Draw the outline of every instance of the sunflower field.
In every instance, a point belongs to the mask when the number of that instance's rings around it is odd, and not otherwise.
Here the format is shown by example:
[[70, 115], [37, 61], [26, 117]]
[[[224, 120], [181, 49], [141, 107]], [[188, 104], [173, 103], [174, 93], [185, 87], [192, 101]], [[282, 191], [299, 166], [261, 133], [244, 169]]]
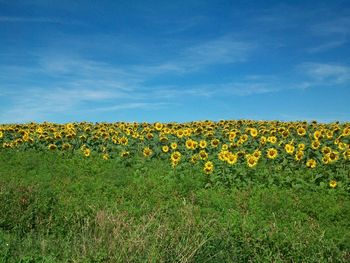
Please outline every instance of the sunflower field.
[[350, 258], [350, 123], [335, 123], [228, 120], [224, 121], [200, 121], [184, 123], [137, 123], [127, 122], [105, 123], [76, 122], [63, 124], [51, 123], [1, 124], [0, 130], [0, 262], [219, 262], [349, 262]]
[[3, 152], [10, 151], [26, 151], [32, 149], [39, 151], [54, 151], [64, 156], [79, 155], [83, 158], [100, 158], [108, 162], [137, 163], [141, 165], [151, 159], [158, 159], [168, 163], [168, 170], [180, 171], [184, 169], [191, 169], [200, 170], [207, 182], [206, 186], [220, 184], [229, 185], [247, 185], [255, 182], [266, 184], [288, 185], [297, 187], [303, 184], [320, 186], [326, 188], [341, 188], [350, 191], [350, 123], [341, 123], [293, 122], [235, 120], [214, 122], [210, 121], [203, 121], [183, 123], [130, 123], [126, 122], [106, 123], [90, 123], [86, 122], [62, 124], [48, 123], [8, 124], [0, 125], [0, 143]]

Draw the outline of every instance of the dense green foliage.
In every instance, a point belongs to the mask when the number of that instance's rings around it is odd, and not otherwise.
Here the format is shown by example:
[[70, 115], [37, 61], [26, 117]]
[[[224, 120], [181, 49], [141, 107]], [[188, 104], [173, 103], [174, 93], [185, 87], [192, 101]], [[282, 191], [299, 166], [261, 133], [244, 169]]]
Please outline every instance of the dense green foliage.
[[[172, 169], [168, 161], [152, 159], [145, 161], [127, 163], [115, 160], [104, 160], [99, 157], [83, 158], [79, 155], [66, 156], [55, 152], [13, 151], [0, 151], [0, 262], [195, 262], [350, 262], [350, 198], [346, 187], [331, 188], [315, 183], [287, 183], [279, 180], [264, 183], [264, 178], [239, 185], [208, 185], [210, 175], [203, 175], [201, 169]], [[302, 178], [311, 172], [306, 168], [297, 171], [296, 178]], [[274, 171], [268, 178], [278, 178], [286, 171]], [[265, 172], [270, 172], [267, 166]]]

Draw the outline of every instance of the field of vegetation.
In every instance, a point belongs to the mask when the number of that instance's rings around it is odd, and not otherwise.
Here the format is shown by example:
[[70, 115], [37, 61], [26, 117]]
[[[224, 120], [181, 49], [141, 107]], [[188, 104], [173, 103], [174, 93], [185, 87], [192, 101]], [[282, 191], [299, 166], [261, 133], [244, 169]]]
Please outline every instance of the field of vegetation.
[[60, 124], [48, 123], [0, 124], [0, 262], [350, 262], [350, 123], [337, 123], [258, 121], [238, 120], [234, 121], [175, 123], [76, 123]]

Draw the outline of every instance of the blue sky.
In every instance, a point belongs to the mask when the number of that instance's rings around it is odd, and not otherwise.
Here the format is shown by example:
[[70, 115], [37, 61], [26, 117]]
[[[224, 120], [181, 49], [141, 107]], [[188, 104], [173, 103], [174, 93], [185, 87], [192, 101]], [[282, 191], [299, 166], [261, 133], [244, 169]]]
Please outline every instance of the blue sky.
[[209, 119], [214, 120], [226, 119], [287, 120], [349, 121], [350, 111], [348, 104], [350, 97], [350, 1], [220, 1], [189, 0], [183, 1], [145, 1], [35, 0], [0, 0], [0, 123], [28, 122], [32, 121], [69, 122], [73, 121], [112, 122], [119, 121], [178, 122]]

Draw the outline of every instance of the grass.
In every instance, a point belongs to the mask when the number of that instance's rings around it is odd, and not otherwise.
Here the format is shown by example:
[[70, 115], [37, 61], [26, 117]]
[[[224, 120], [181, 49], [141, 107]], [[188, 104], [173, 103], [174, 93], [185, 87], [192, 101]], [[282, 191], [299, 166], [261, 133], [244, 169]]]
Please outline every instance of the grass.
[[0, 262], [7, 262], [350, 262], [350, 199], [348, 193], [341, 189], [276, 187], [257, 184], [243, 187], [226, 187], [218, 185], [206, 189], [206, 176], [197, 170], [172, 171], [165, 161], [151, 160], [143, 164], [135, 163], [128, 164], [94, 158], [83, 159], [79, 156], [63, 156], [53, 153], [29, 151], [0, 151]]

